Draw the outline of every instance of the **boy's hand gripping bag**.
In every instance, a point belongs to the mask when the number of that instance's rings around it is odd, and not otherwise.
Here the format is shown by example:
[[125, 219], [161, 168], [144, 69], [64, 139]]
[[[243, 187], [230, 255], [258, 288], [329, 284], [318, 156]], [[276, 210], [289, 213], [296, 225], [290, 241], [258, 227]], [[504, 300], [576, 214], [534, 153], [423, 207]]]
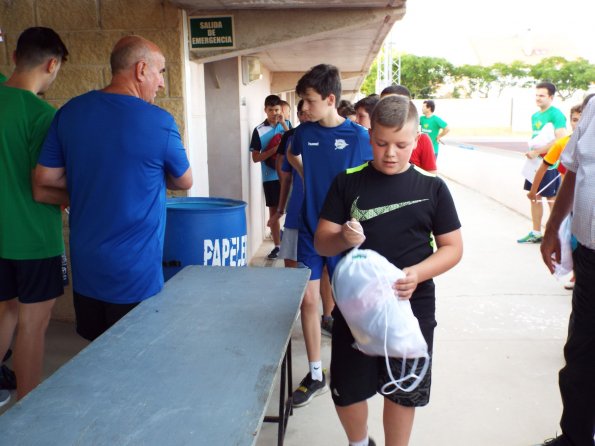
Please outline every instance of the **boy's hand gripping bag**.
[[[414, 390], [426, 374], [430, 360], [427, 350], [427, 345], [420, 329], [418, 319], [414, 316], [409, 300], [399, 300], [391, 286], [398, 279], [404, 277], [404, 273], [380, 254], [372, 250], [361, 250], [356, 248], [351, 251], [338, 263], [333, 276], [333, 288], [335, 300], [351, 331], [356, 342], [354, 346], [365, 354], [372, 356], [384, 356], [391, 381], [382, 388], [383, 394], [391, 394], [399, 389], [406, 392]], [[389, 364], [389, 357], [402, 358], [401, 376], [397, 379], [393, 377]], [[407, 370], [407, 359], [413, 359], [411, 367]]]

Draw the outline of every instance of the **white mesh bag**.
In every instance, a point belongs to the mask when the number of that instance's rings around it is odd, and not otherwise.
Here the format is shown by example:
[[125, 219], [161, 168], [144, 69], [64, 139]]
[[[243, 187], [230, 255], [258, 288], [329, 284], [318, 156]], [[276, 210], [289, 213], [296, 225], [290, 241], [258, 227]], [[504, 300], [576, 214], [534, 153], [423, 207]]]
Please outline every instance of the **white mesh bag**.
[[[384, 356], [391, 381], [384, 386], [382, 390], [386, 395], [399, 390], [408, 392], [414, 390], [426, 374], [429, 364], [427, 345], [420, 329], [418, 319], [414, 316], [409, 300], [399, 300], [391, 286], [398, 279], [405, 276], [403, 272], [374, 250], [361, 250], [356, 248], [349, 252], [337, 265], [332, 280], [335, 300], [355, 339], [355, 347], [369, 356]], [[393, 378], [389, 365], [389, 357], [402, 359], [401, 376], [397, 379]], [[406, 365], [406, 359], [415, 359], [408, 371]]]

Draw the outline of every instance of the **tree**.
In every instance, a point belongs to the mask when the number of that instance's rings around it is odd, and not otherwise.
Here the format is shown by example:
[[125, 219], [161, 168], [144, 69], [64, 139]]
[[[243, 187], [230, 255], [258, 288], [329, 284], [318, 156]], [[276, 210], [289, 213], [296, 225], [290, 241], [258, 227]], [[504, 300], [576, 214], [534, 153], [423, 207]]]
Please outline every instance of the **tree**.
[[370, 68], [369, 72], [361, 86], [360, 91], [367, 96], [376, 92], [376, 83], [378, 68], [378, 62], [376, 58], [372, 64]]
[[477, 93], [483, 98], [487, 98], [492, 84], [497, 78], [492, 69], [490, 68], [477, 65], [464, 65], [455, 68], [453, 74], [455, 79], [463, 84], [468, 96], [472, 96], [473, 93]]
[[[437, 89], [444, 84], [446, 79], [454, 71], [454, 66], [445, 59], [441, 58], [427, 57], [408, 55], [401, 55], [401, 83], [409, 89], [413, 98], [420, 97], [431, 97], [436, 94]], [[361, 92], [367, 95], [374, 93], [381, 93], [375, 91], [378, 66], [376, 59], [372, 65], [368, 74], [361, 87]], [[398, 64], [398, 57], [394, 57], [394, 64]], [[394, 69], [396, 72], [397, 68], [395, 65]]]
[[559, 96], [563, 99], [569, 98], [578, 90], [588, 90], [590, 83], [595, 80], [595, 65], [590, 64], [587, 60], [580, 58], [574, 61], [569, 61], [562, 57], [551, 57], [543, 59], [530, 68], [530, 74], [535, 80], [552, 82], [556, 86]]
[[496, 63], [491, 66], [492, 73], [496, 78], [492, 85], [498, 90], [498, 97], [505, 88], [516, 86], [527, 87], [533, 84], [533, 80], [529, 75], [530, 67], [523, 62], [516, 60], [509, 64], [501, 63]]
[[440, 86], [444, 84], [447, 77], [451, 75], [454, 70], [454, 66], [444, 58], [424, 57], [406, 54], [401, 57], [401, 81], [410, 91], [413, 98], [426, 98], [433, 97]]
[[[503, 89], [513, 86], [532, 87], [539, 81], [550, 81], [557, 87], [559, 96], [566, 100], [579, 90], [587, 91], [595, 78], [595, 66], [582, 58], [573, 61], [569, 61], [562, 57], [546, 57], [532, 67], [520, 61], [514, 61], [510, 64], [496, 63], [489, 67], [466, 65], [457, 68], [444, 58], [426, 57], [407, 54], [401, 56], [401, 83], [409, 88], [413, 98], [426, 98], [435, 96], [440, 86], [454, 81], [453, 97], [470, 96], [475, 93], [486, 98], [491, 88], [496, 88], [499, 96]], [[378, 64], [375, 59], [361, 89], [362, 93], [368, 95], [375, 92]], [[395, 65], [399, 58], [394, 57]]]

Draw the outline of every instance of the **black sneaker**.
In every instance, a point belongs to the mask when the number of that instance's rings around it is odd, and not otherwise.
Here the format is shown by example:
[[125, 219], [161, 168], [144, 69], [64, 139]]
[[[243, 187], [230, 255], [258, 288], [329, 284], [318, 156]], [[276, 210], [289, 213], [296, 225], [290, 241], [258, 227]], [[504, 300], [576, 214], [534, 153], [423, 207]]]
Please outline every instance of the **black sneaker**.
[[312, 380], [311, 373], [308, 373], [305, 378], [301, 381], [300, 385], [293, 394], [292, 399], [294, 407], [302, 407], [308, 405], [314, 397], [326, 393], [329, 389], [326, 383], [326, 374], [323, 369], [323, 381]]
[[278, 256], [279, 251], [279, 247], [274, 247], [274, 248], [267, 256], [268, 259], [276, 259]]

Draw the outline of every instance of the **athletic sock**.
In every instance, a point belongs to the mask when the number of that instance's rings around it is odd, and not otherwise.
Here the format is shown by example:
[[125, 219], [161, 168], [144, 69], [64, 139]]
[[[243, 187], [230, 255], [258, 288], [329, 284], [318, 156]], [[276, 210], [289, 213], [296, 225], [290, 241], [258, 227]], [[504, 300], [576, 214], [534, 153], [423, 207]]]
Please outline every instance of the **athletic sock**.
[[362, 440], [358, 441], [349, 443], [349, 446], [368, 446], [369, 444], [369, 437], [367, 436]]
[[531, 231], [533, 235], [538, 236], [542, 236], [542, 235], [541, 231], [537, 231], [533, 230]]
[[309, 362], [311, 377], [314, 380], [322, 381], [323, 380], [322, 367], [321, 361], [317, 361], [313, 362]]

